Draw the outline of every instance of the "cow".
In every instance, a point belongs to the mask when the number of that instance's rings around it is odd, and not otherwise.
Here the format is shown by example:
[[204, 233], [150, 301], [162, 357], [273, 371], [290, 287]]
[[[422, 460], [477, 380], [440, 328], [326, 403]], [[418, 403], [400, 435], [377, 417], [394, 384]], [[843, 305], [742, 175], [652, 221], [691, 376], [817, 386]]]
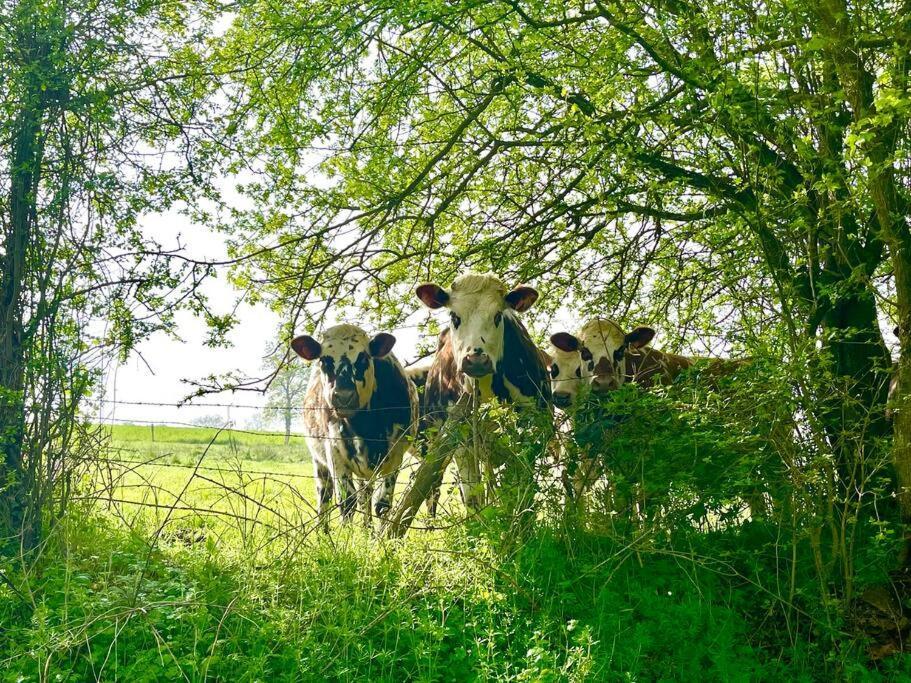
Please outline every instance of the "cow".
[[588, 384], [594, 393], [603, 395], [615, 390], [627, 382], [635, 382], [643, 388], [670, 383], [683, 372], [699, 364], [704, 365], [706, 376], [715, 379], [727, 375], [750, 361], [743, 359], [697, 358], [664, 352], [648, 346], [656, 334], [651, 327], [639, 326], [629, 333], [624, 333], [620, 325], [610, 319], [594, 319], [584, 325], [577, 336], [566, 332], [559, 332], [551, 336], [553, 362], [550, 367], [555, 405], [565, 407], [572, 405], [582, 387]]
[[[405, 453], [415, 438], [419, 417], [418, 397], [415, 386], [391, 351], [396, 341], [394, 336], [383, 332], [371, 337], [356, 325], [342, 324], [325, 329], [320, 342], [308, 335], [297, 336], [291, 343], [293, 350], [307, 361], [320, 360], [310, 378], [304, 401], [304, 421], [307, 429], [306, 442], [314, 464], [319, 516], [324, 528], [328, 529], [327, 514], [335, 494], [344, 523], [352, 518], [359, 497], [363, 498], [365, 521], [369, 526], [372, 510], [381, 520], [390, 507], [398, 474]], [[361, 487], [355, 492], [353, 477], [361, 480]], [[375, 496], [370, 492], [375, 481], [377, 485]]]
[[[536, 290], [527, 286], [519, 286], [511, 290], [494, 274], [466, 273], [456, 278], [448, 290], [430, 283], [417, 286], [416, 295], [429, 309], [446, 308], [449, 312], [448, 333], [441, 335], [440, 344], [428, 374], [425, 390], [426, 417], [438, 424], [446, 420], [461, 419], [471, 404], [496, 399], [508, 403], [548, 408], [551, 398], [551, 389], [543, 354], [535, 345], [517, 315], [530, 309], [539, 296]], [[453, 452], [459, 472], [459, 484], [463, 502], [469, 511], [476, 511], [483, 505], [484, 491], [481, 485], [480, 464], [468, 448], [458, 445]]]
[[[668, 384], [682, 373], [698, 364], [704, 366], [704, 374], [712, 382], [735, 371], [750, 361], [713, 358], [697, 358], [664, 352], [648, 346], [656, 334], [651, 327], [640, 326], [627, 333], [612, 319], [596, 318], [585, 323], [576, 335], [560, 331], [551, 336], [553, 362], [549, 367], [555, 406], [565, 410], [578, 405], [580, 394], [588, 390], [597, 395], [606, 395], [631, 381], [646, 389], [658, 384]], [[567, 484], [567, 489], [573, 497], [579, 498], [587, 487], [594, 483], [598, 475], [598, 465], [591, 457], [583, 457], [570, 474], [571, 484]]]

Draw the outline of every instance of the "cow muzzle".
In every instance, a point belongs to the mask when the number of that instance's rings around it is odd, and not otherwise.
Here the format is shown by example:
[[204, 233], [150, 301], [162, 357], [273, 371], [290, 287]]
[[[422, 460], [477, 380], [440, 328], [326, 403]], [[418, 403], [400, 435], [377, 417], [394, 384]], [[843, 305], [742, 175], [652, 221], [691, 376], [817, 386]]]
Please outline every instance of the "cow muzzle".
[[480, 353], [472, 353], [466, 355], [463, 359], [461, 365], [461, 370], [467, 375], [474, 378], [479, 378], [493, 373], [493, 364], [488, 354]]
[[333, 409], [341, 416], [349, 416], [356, 412], [359, 407], [359, 398], [356, 389], [338, 389], [333, 392], [331, 401]]
[[572, 402], [572, 395], [567, 392], [559, 391], [561, 392], [554, 392], [552, 396], [554, 405], [559, 408], [565, 408], [569, 407]]
[[611, 376], [596, 376], [592, 378], [592, 390], [595, 394], [602, 395], [606, 394], [619, 388], [619, 385], [615, 377]]

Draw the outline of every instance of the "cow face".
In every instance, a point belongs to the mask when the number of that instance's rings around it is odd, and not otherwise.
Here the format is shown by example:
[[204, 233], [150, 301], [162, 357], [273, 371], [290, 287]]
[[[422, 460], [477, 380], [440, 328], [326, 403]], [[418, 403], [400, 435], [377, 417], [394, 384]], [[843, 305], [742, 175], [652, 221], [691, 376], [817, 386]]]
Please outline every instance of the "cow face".
[[583, 363], [583, 375], [589, 376], [592, 389], [595, 393], [603, 394], [619, 388], [626, 380], [625, 364], [625, 355], [630, 350], [637, 350], [647, 345], [654, 338], [655, 332], [652, 328], [639, 326], [629, 333], [624, 333], [618, 324], [611, 320], [603, 319], [595, 319], [585, 324], [579, 333], [580, 354], [584, 354]]
[[416, 289], [417, 296], [428, 307], [434, 309], [445, 307], [450, 311], [450, 331], [454, 356], [461, 371], [470, 377], [479, 378], [494, 373], [503, 356], [504, 348], [504, 316], [528, 310], [538, 298], [538, 292], [531, 287], [521, 286], [508, 291], [504, 283], [492, 274], [477, 274], [469, 273], [458, 277], [448, 292], [435, 284], [423, 284]]
[[[586, 360], [590, 355], [582, 346], [577, 337], [569, 333], [561, 332], [551, 336], [551, 361], [549, 367], [551, 382], [553, 402], [558, 408], [565, 409], [573, 404], [580, 391], [589, 378]], [[582, 357], [584, 350], [586, 358]]]
[[374, 365], [374, 359], [383, 357], [390, 352], [395, 342], [395, 337], [382, 332], [371, 339], [361, 328], [351, 325], [338, 325], [325, 330], [321, 342], [308, 335], [296, 337], [291, 344], [296, 353], [309, 362], [319, 358], [319, 370], [322, 375], [323, 399], [341, 417], [349, 417], [357, 411], [368, 406], [376, 385]]

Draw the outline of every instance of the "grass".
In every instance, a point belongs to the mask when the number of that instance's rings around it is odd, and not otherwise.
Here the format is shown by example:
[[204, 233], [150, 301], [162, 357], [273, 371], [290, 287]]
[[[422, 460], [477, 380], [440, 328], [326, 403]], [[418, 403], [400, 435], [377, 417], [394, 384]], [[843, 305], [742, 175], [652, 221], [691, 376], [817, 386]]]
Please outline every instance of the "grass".
[[4, 681], [69, 679], [75, 680], [388, 681], [511, 680], [515, 681], [598, 680], [774, 680], [799, 670], [752, 645], [749, 624], [731, 605], [726, 582], [663, 558], [650, 558], [644, 569], [629, 551], [601, 539], [575, 537], [571, 543], [550, 528], [502, 556], [485, 536], [454, 530], [381, 544], [355, 528], [327, 537], [316, 536], [281, 560], [257, 566], [235, 548], [222, 548], [210, 538], [196, 544], [176, 537], [165, 538], [151, 554], [144, 538], [122, 530], [112, 534], [107, 522], [84, 516], [72, 522], [42, 570], [34, 605], [0, 588]]
[[220, 430], [216, 428], [155, 425], [120, 424], [105, 427], [111, 437], [111, 447], [153, 458], [169, 458], [174, 461], [192, 462], [209, 446], [207, 458], [214, 459], [239, 458], [246, 461], [265, 462], [309, 463], [310, 459], [302, 436], [292, 436], [290, 444], [284, 445], [284, 435], [272, 433], [260, 433], [248, 431]]
[[111, 457], [122, 460], [123, 449], [147, 465], [103, 464], [88, 471], [82, 488], [104, 492], [96, 500], [75, 501], [29, 569], [10, 561], [0, 568], [0, 681], [417, 681], [614, 681], [907, 680], [908, 663], [899, 657], [874, 670], [864, 665], [861, 646], [846, 644], [834, 655], [824, 620], [802, 613], [813, 627], [791, 632], [774, 596], [776, 553], [760, 551], [778, 531], [755, 523], [710, 534], [680, 531], [672, 545], [657, 536], [613, 537], [570, 516], [544, 516], [532, 531], [518, 536], [508, 520], [492, 512], [466, 525], [458, 509], [438, 522], [438, 531], [414, 531], [401, 541], [381, 540], [355, 525], [325, 534], [312, 532], [312, 484], [309, 460], [299, 449], [267, 459], [250, 458], [251, 447], [285, 448], [249, 435], [216, 443], [202, 460], [204, 468], [191, 475], [205, 448], [205, 429], [170, 430], [145, 441], [143, 428], [114, 428]]

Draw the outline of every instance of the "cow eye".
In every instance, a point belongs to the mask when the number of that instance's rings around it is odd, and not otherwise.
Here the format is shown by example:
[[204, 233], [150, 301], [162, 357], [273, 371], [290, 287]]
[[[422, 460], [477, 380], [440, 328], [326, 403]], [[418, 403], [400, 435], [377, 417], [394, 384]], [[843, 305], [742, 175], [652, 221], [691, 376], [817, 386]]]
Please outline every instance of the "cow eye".
[[452, 323], [455, 328], [458, 328], [461, 322], [460, 318], [456, 313], [452, 312], [451, 315], [451, 319]]
[[583, 346], [580, 351], [580, 355], [582, 360], [589, 361], [593, 360], [593, 356], [590, 350]]
[[331, 379], [334, 375], [334, 360], [330, 357], [326, 356], [322, 356], [320, 359], [321, 368], [324, 373]]
[[581, 367], [577, 367], [575, 373], [575, 374], [577, 378], [581, 378], [582, 374], [582, 372]]
[[499, 326], [501, 322], [503, 317], [501, 312], [497, 312], [494, 317], [494, 320], [495, 326]]
[[355, 362], [355, 369], [361, 371], [366, 371], [369, 365], [369, 357], [365, 352], [361, 352], [358, 356]]
[[550, 373], [552, 378], [557, 378], [557, 377], [559, 373], [559, 369], [557, 365], [556, 364], [552, 364], [550, 369]]
[[618, 362], [623, 359], [624, 353], [624, 349], [625, 348], [621, 347], [614, 351], [613, 355], [614, 361]]

